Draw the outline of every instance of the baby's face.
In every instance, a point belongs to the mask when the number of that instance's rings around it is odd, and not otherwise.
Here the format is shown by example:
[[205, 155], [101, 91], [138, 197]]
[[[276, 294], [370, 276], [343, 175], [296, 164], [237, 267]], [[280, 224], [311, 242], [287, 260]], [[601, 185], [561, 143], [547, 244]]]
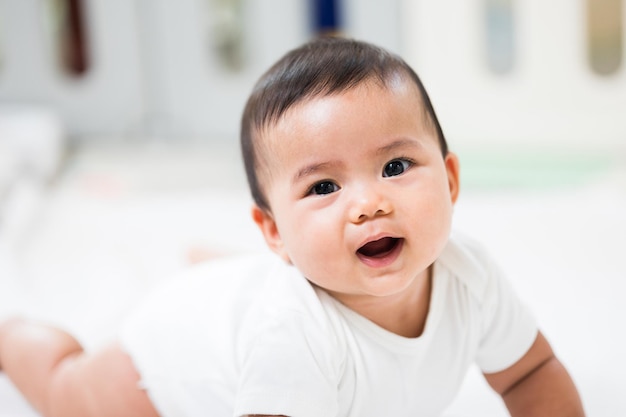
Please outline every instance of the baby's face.
[[286, 260], [292, 263], [313, 283], [323, 288], [349, 307], [373, 301], [378, 297], [399, 296], [409, 291], [416, 281], [428, 273], [428, 269], [442, 251], [450, 232], [453, 207], [458, 191], [458, 163], [453, 153], [443, 158], [434, 129], [425, 121], [417, 89], [412, 83], [400, 81], [388, 89], [371, 81], [338, 95], [316, 98], [299, 104], [289, 110], [279, 122], [262, 133], [262, 150], [270, 172], [261, 178], [271, 209], [271, 214], [255, 209], [253, 214], [271, 248]]

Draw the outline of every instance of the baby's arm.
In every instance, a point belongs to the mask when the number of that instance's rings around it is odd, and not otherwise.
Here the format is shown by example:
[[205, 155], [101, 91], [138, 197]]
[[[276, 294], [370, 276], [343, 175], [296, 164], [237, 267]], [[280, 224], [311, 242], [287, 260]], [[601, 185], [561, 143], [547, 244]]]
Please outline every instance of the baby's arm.
[[537, 338], [528, 352], [517, 362], [509, 368], [503, 371], [485, 375], [486, 379], [493, 389], [501, 395], [512, 417], [528, 416], [575, 417], [580, 417], [584, 416], [583, 406], [576, 388], [568, 373], [553, 352], [549, 344], [540, 332]]
[[45, 417], [91, 417], [129, 415], [140, 417], [158, 417], [157, 413], [151, 404], [145, 392], [138, 388], [139, 377], [129, 357], [115, 343], [93, 354], [85, 353], [77, 340], [67, 333], [51, 327], [15, 319], [0, 324], [0, 370], [4, 371], [29, 402]]

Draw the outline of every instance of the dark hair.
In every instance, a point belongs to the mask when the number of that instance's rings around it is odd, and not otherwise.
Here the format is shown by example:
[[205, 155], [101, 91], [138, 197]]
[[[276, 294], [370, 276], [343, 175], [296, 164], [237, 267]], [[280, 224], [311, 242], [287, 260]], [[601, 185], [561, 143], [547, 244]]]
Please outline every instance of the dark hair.
[[315, 39], [289, 52], [273, 65], [257, 82], [247, 102], [242, 116], [240, 137], [242, 154], [251, 193], [255, 202], [261, 209], [269, 210], [270, 208], [259, 182], [257, 173], [259, 166], [258, 148], [255, 144], [259, 131], [276, 123], [285, 112], [296, 104], [306, 99], [343, 92], [364, 82], [375, 79], [386, 85], [395, 75], [406, 76], [418, 86], [427, 120], [435, 127], [443, 156], [447, 155], [448, 149], [441, 127], [427, 93], [415, 71], [400, 57], [372, 44], [349, 39], [328, 37]]

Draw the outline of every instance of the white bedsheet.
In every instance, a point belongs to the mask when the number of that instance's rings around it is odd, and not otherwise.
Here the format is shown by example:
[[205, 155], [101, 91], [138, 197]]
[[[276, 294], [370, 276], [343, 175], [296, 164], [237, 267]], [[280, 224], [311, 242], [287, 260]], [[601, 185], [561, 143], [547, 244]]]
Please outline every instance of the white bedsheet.
[[[172, 152], [166, 149], [137, 147], [129, 149], [87, 149], [70, 159], [61, 177], [51, 188], [43, 190], [28, 227], [10, 241], [0, 235], [0, 318], [16, 313], [47, 320], [73, 331], [89, 349], [112, 337], [121, 318], [139, 297], [163, 279], [187, 265], [190, 248], [199, 248], [214, 254], [266, 249], [248, 214], [250, 204], [242, 175], [235, 151], [207, 153], [192, 147]], [[578, 384], [589, 416], [626, 416], [624, 389], [626, 330], [622, 320], [626, 315], [626, 269], [624, 259], [626, 244], [626, 179], [624, 166], [617, 166], [602, 175], [568, 188], [535, 190], [519, 189], [506, 190], [469, 188], [463, 191], [455, 212], [455, 226], [485, 243], [501, 262], [515, 286], [535, 312], [547, 336]], [[473, 369], [447, 416], [505, 416], [504, 407]], [[0, 417], [31, 417], [35, 415], [1, 375], [0, 380]]]

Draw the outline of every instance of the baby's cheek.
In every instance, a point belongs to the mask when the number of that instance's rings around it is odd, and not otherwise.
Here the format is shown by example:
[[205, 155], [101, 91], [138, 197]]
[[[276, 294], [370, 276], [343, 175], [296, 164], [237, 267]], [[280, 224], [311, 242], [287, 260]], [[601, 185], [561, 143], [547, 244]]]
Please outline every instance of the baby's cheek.
[[294, 259], [296, 265], [305, 275], [313, 277], [319, 277], [328, 274], [333, 265], [336, 265], [336, 261], [341, 255], [337, 249], [327, 238], [316, 236], [312, 233], [303, 235], [302, 242], [298, 254], [298, 259]]

